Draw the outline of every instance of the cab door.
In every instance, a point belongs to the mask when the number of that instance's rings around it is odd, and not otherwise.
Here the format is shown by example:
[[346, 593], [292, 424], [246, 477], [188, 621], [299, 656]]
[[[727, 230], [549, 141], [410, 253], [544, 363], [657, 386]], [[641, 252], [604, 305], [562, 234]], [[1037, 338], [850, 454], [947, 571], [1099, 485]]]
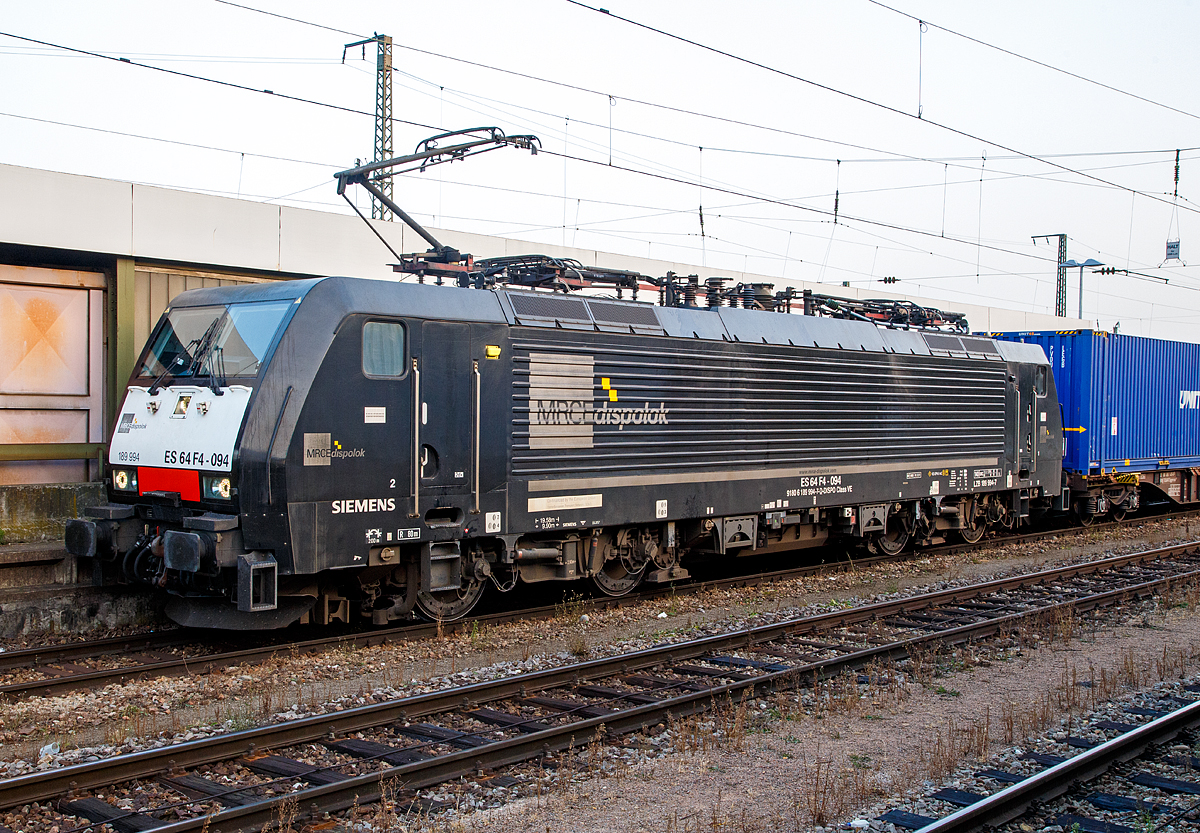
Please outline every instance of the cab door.
[[[416, 433], [414, 447], [418, 456], [414, 472], [420, 493], [418, 508], [423, 515], [432, 510], [455, 508], [465, 514], [474, 479], [474, 432], [476, 408], [474, 379], [476, 375], [472, 354], [472, 326], [468, 323], [427, 321], [422, 324], [419, 354], [414, 348], [414, 365], [418, 375], [418, 408], [415, 414]], [[441, 512], [435, 519], [448, 522], [455, 513]]]
[[1036, 447], [1038, 401], [1035, 388], [1035, 366], [1030, 364], [1021, 364], [1018, 369], [1017, 392], [1018, 396], [1017, 437], [1019, 469], [1022, 479], [1031, 479], [1036, 469], [1037, 456]]

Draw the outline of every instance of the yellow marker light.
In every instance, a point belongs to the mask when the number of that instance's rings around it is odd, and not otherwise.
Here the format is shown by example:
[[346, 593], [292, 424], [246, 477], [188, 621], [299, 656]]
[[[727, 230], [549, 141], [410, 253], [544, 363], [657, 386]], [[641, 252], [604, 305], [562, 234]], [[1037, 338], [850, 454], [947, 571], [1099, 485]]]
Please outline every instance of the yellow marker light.
[[498, 359], [501, 354], [501, 348], [497, 345], [487, 345], [485, 348], [485, 355], [486, 359]]

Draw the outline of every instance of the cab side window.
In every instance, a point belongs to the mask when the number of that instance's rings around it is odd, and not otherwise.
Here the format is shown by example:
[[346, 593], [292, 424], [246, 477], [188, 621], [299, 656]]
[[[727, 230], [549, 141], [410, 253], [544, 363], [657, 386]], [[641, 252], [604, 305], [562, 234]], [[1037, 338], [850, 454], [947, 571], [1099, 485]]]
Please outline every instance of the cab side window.
[[1047, 378], [1049, 370], [1047, 366], [1035, 366], [1034, 381], [1036, 396], [1046, 396], [1048, 385]]
[[405, 353], [405, 328], [401, 323], [392, 322], [369, 321], [363, 325], [362, 350], [362, 366], [364, 374], [370, 376], [393, 377], [403, 376], [406, 372]]

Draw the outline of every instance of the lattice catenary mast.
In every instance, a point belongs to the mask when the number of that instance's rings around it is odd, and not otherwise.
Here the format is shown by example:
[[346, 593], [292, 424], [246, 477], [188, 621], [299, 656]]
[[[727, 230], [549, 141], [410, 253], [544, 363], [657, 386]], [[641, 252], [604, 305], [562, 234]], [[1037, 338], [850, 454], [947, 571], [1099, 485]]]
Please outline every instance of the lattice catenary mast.
[[1033, 235], [1033, 240], [1054, 238], [1058, 238], [1058, 246], [1055, 315], [1059, 317], [1066, 317], [1066, 272], [1067, 234], [1052, 234], [1050, 235]]
[[[345, 45], [343, 55], [343, 63], [347, 49], [362, 46], [365, 55], [365, 45], [372, 43], [377, 43], [376, 110], [374, 136], [374, 153], [373, 162], [378, 163], [392, 158], [393, 153], [392, 94], [392, 66], [393, 44], [391, 36], [375, 34], [372, 38]], [[393, 220], [393, 213], [387, 204], [372, 196], [372, 219]], [[392, 180], [386, 178], [379, 181], [379, 188], [390, 201], [393, 193]]]

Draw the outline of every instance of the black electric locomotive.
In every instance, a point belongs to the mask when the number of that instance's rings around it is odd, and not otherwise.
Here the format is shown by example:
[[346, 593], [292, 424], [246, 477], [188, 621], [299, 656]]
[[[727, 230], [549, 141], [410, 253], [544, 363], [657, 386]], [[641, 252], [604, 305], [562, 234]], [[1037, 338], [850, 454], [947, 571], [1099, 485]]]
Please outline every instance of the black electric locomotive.
[[693, 554], [733, 556], [818, 546], [838, 537], [890, 553], [953, 535], [977, 541], [990, 526], [1012, 526], [1053, 505], [1061, 491], [1062, 426], [1052, 376], [1040, 346], [777, 311], [749, 290], [739, 307], [681, 294], [665, 306], [598, 297], [492, 286], [467, 288], [335, 277], [191, 291], [178, 296], [161, 318], [136, 367], [114, 429], [106, 470], [108, 502], [67, 527], [68, 550], [92, 562], [97, 579], [145, 583], [169, 592], [168, 615], [184, 625], [266, 629], [298, 621], [392, 621], [415, 613], [451, 620], [469, 612], [489, 584], [504, 592], [521, 583], [588, 579], [609, 595], [683, 577]]

